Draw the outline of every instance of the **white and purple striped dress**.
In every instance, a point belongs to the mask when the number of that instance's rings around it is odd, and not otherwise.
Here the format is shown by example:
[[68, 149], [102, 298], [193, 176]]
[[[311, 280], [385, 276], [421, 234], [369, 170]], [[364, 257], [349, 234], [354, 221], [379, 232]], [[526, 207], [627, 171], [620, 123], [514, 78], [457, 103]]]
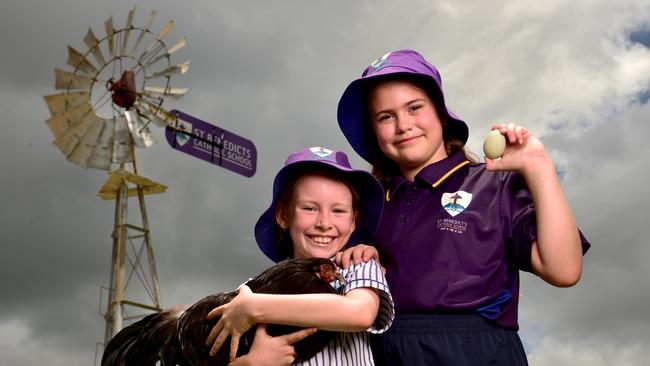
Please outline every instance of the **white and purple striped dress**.
[[298, 365], [321, 366], [329, 365], [338, 366], [351, 366], [374, 365], [369, 339], [369, 333], [379, 334], [387, 330], [392, 323], [394, 316], [394, 304], [387, 283], [386, 279], [379, 266], [375, 261], [371, 261], [352, 266], [345, 270], [341, 269], [341, 274], [347, 282], [343, 284], [337, 281], [332, 284], [342, 296], [356, 288], [366, 287], [376, 289], [380, 298], [379, 310], [374, 324], [367, 331], [357, 332], [339, 332], [331, 342], [319, 353], [308, 360], [296, 364]]

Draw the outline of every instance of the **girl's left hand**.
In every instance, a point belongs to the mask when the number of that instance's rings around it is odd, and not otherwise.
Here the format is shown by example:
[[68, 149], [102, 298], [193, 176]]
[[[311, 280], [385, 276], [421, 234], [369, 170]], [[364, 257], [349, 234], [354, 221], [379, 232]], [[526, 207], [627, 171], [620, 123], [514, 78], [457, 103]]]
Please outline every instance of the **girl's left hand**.
[[266, 324], [259, 324], [256, 330], [253, 342], [249, 353], [238, 358], [229, 364], [229, 366], [251, 365], [258, 366], [287, 366], [293, 364], [297, 356], [294, 349], [293, 344], [315, 333], [318, 329], [312, 328], [302, 329], [293, 333], [274, 337], [269, 336], [266, 330]]
[[237, 296], [228, 303], [218, 307], [209, 312], [206, 318], [209, 320], [219, 316], [222, 316], [217, 323], [212, 329], [206, 340], [206, 345], [212, 345], [210, 352], [211, 357], [215, 355], [229, 336], [231, 337], [230, 352], [230, 362], [235, 359], [241, 335], [257, 323], [251, 313], [249, 306], [253, 301], [254, 294], [247, 285], [243, 285], [239, 288]]
[[500, 159], [494, 160], [485, 157], [486, 167], [487, 171], [515, 171], [521, 174], [525, 174], [532, 171], [541, 163], [547, 164], [550, 160], [546, 151], [541, 141], [525, 128], [510, 122], [509, 124], [497, 124], [492, 126], [492, 130], [498, 129], [506, 139], [506, 148]]

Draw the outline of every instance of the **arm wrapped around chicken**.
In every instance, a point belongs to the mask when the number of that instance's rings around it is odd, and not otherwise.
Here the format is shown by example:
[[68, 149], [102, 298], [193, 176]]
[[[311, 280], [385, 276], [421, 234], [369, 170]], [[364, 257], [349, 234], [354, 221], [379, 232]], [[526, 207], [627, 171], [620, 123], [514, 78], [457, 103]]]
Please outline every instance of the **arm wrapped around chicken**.
[[[124, 328], [106, 345], [102, 360], [101, 366], [154, 366], [158, 362], [162, 365], [227, 365], [229, 360], [229, 347], [223, 346], [214, 358], [209, 356], [209, 346], [205, 345], [205, 341], [210, 331], [219, 319], [205, 320], [209, 311], [232, 300], [237, 295], [237, 291], [210, 295], [186, 308], [171, 308], [149, 316]], [[338, 293], [330, 283], [339, 278], [335, 266], [329, 259], [315, 258], [282, 261], [245, 283], [255, 293], [277, 294]], [[322, 350], [333, 337], [334, 332], [319, 331], [314, 334], [294, 344], [297, 360], [307, 360]], [[241, 336], [237, 356], [248, 353], [252, 344], [255, 331], [254, 327]], [[292, 326], [269, 324], [267, 328], [268, 335], [275, 336], [292, 333], [300, 328]]]

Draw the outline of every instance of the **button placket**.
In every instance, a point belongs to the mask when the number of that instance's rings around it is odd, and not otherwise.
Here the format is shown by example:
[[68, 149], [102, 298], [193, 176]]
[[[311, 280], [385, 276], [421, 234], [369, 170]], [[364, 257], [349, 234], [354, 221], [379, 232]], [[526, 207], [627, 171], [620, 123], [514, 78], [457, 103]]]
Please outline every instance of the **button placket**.
[[413, 195], [416, 189], [415, 183], [413, 181], [412, 183], [408, 183], [404, 193], [404, 199], [400, 215], [399, 216], [399, 223], [408, 223], [409, 219], [408, 211], [413, 202]]

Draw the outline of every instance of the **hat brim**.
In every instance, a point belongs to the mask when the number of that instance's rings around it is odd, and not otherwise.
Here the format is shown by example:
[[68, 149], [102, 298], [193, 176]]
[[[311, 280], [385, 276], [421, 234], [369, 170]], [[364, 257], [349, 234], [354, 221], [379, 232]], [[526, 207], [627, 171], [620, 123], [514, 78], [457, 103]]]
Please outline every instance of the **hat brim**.
[[271, 204], [262, 214], [256, 223], [254, 231], [256, 240], [259, 247], [265, 255], [276, 263], [288, 258], [281, 253], [287, 253], [286, 249], [280, 247], [280, 229], [276, 222], [275, 213], [278, 202], [288, 183], [295, 177], [308, 174], [319, 169], [330, 169], [340, 175], [341, 180], [350, 184], [359, 196], [358, 219], [356, 223], [356, 228], [344, 247], [348, 247], [360, 243], [366, 243], [370, 244], [376, 230], [383, 209], [384, 191], [380, 183], [369, 172], [347, 168], [325, 161], [300, 161], [285, 166], [276, 175], [273, 186], [273, 198]]
[[428, 85], [430, 93], [437, 98], [433, 102], [448, 116], [447, 126], [444, 131], [445, 136], [460, 140], [463, 144], [467, 142], [469, 131], [466, 123], [447, 108], [442, 90], [438, 86], [437, 82], [432, 76], [412, 71], [402, 71], [404, 68], [394, 68], [400, 71], [392, 71], [393, 67], [386, 67], [377, 73], [359, 78], [350, 83], [343, 93], [338, 105], [337, 118], [340, 129], [352, 147], [362, 158], [371, 163], [371, 146], [369, 139], [375, 139], [366, 120], [367, 96], [369, 85], [374, 85], [382, 79], [401, 77], [408, 78], [418, 78], [425, 81], [424, 85]]

